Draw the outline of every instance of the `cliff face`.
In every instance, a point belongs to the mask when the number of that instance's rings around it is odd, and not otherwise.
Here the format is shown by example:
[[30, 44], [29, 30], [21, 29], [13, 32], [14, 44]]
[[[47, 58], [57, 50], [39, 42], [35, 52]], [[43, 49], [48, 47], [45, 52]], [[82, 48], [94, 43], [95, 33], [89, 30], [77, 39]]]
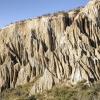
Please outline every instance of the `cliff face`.
[[43, 74], [43, 76], [38, 79], [33, 85], [32, 89], [30, 91], [31, 95], [37, 92], [41, 92], [46, 89], [50, 89], [55, 85], [59, 83], [68, 82], [72, 83], [72, 84], [82, 80], [86, 78], [87, 82], [92, 82], [96, 81], [100, 79], [100, 0], [92, 0], [83, 8], [82, 8], [70, 11], [66, 13], [58, 13], [53, 15], [43, 16], [40, 18], [19, 22], [10, 25], [0, 30], [0, 87], [1, 91], [2, 91], [7, 88], [14, 88], [20, 85], [26, 84], [28, 82], [32, 81], [37, 76], [41, 74]]

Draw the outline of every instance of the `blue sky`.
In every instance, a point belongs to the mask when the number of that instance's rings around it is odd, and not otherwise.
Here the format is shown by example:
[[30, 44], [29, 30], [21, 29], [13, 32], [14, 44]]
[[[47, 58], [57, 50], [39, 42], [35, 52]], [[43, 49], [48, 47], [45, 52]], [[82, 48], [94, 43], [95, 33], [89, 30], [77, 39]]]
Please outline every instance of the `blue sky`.
[[0, 0], [0, 28], [4, 27], [4, 26], [14, 22], [30, 18], [32, 18], [43, 15], [44, 14], [51, 13], [51, 14], [55, 12], [62, 11], [67, 11], [75, 8], [80, 6], [84, 6], [90, 1], [88, 0]]

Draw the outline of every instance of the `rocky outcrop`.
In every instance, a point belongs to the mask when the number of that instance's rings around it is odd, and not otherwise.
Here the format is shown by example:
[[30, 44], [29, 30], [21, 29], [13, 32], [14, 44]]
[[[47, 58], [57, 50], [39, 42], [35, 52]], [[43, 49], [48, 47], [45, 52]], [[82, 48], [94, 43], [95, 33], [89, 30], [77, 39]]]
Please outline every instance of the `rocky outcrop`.
[[61, 84], [64, 80], [66, 83], [69, 78], [71, 83], [76, 83], [81, 80], [86, 78], [87, 82], [92, 82], [96, 81], [100, 79], [100, 24], [100, 0], [92, 0], [83, 8], [79, 8], [68, 12], [62, 13], [58, 13], [53, 15], [43, 16], [41, 18], [37, 18], [25, 21], [15, 23], [5, 27], [4, 28], [0, 30], [0, 85], [1, 91], [8, 88], [14, 88], [20, 85], [26, 84], [27, 82], [31, 82], [36, 77], [42, 73], [43, 73], [43, 76], [38, 79], [33, 85], [32, 89], [30, 91], [31, 95], [37, 92], [41, 92], [46, 89], [50, 89], [55, 85], [59, 83]]
[[[48, 90], [52, 88], [55, 84], [59, 83], [59, 79], [54, 75], [51, 73], [53, 72], [51, 72], [46, 68], [42, 77], [37, 80], [33, 86], [30, 92], [30, 96], [32, 94], [34, 94], [38, 92], [42, 92], [44, 90]], [[38, 87], [38, 88], [37, 89], [37, 87]]]

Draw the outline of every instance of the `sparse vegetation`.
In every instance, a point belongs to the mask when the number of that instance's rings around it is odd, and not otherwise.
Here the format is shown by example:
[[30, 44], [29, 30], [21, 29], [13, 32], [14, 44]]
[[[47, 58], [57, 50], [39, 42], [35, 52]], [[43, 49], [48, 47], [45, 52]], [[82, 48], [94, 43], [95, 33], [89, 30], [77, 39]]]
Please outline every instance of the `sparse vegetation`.
[[[15, 89], [10, 89], [3, 91], [1, 97], [5, 99], [3, 100], [15, 100], [13, 99], [19, 100], [35, 100], [35, 98], [35, 96], [30, 96], [29, 98], [29, 91], [33, 85], [35, 81], [36, 82], [41, 76], [42, 78], [43, 73], [42, 73], [36, 77], [32, 82], [28, 82], [28, 83], [22, 86], [19, 86]], [[34, 99], [32, 99], [33, 97], [34, 97]]]
[[20, 86], [15, 89], [13, 89], [7, 90], [3, 92], [1, 97], [5, 98], [3, 99], [6, 100], [15, 100], [13, 99], [20, 100], [99, 100], [100, 96], [100, 81], [99, 81], [95, 83], [94, 83], [92, 87], [87, 86], [89, 85], [84, 84], [86, 80], [83, 80], [77, 83], [77, 85], [73, 87], [61, 86], [60, 85], [58, 86], [53, 87], [51, 90], [47, 90], [40, 94], [41, 93], [39, 93], [35, 95], [29, 96], [29, 91], [30, 89], [33, 85], [36, 80], [40, 78], [43, 74], [39, 75], [32, 81], [34, 82], [29, 82], [29, 83], [22, 86]]
[[43, 15], [41, 16], [48, 16], [52, 14], [48, 13]]

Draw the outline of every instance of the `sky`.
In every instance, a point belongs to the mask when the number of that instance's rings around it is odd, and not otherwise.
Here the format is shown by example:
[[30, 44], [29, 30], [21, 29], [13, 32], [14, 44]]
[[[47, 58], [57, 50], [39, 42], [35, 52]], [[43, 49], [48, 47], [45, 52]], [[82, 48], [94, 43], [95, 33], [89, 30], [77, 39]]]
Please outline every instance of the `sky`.
[[0, 28], [3, 28], [5, 26], [11, 24], [9, 23], [14, 23], [14, 22], [23, 20], [25, 19], [34, 18], [38, 16], [42, 16], [41, 15], [50, 13], [52, 14], [59, 11], [67, 11], [81, 6], [85, 6], [90, 0], [0, 0]]

